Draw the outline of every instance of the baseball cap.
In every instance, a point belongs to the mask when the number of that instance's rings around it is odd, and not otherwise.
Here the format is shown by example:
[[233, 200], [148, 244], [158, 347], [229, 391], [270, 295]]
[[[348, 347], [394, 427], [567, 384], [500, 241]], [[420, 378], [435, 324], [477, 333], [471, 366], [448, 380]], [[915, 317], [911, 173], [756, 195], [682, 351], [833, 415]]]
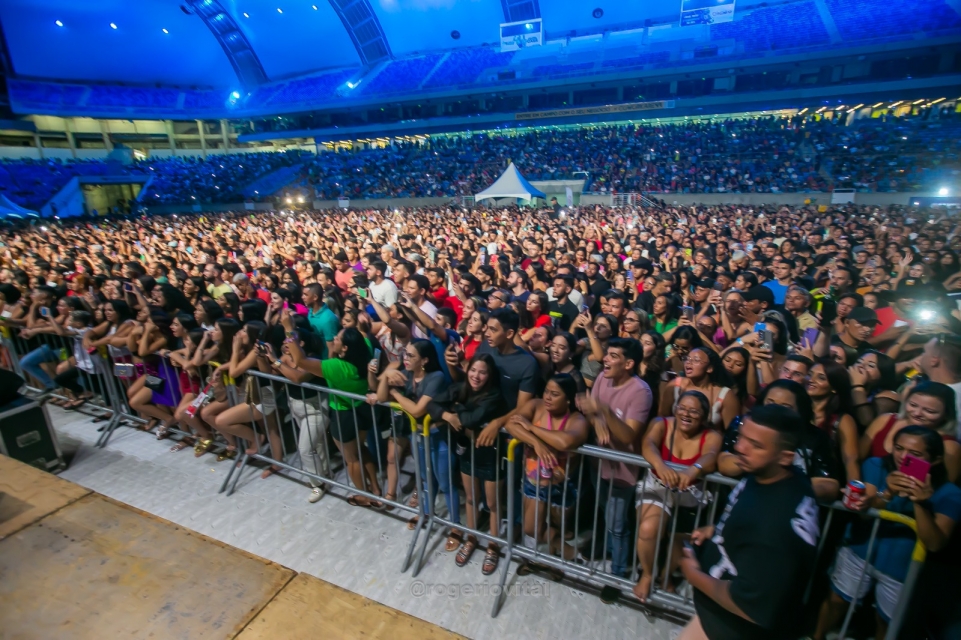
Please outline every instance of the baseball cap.
[[875, 325], [879, 322], [878, 317], [875, 311], [866, 307], [856, 307], [850, 311], [846, 317], [846, 320], [853, 320], [863, 325]]
[[705, 288], [709, 289], [714, 287], [715, 283], [715, 280], [711, 278], [705, 278], [695, 282], [695, 286], [699, 288]]

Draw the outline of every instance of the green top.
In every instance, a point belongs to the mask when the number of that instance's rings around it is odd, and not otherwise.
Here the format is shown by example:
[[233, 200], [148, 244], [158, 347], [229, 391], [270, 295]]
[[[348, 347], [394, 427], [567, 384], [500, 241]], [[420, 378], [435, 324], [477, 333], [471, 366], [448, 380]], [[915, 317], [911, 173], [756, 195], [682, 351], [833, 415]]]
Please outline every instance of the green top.
[[[321, 373], [329, 388], [364, 396], [368, 391], [368, 385], [366, 377], [361, 378], [355, 366], [346, 361], [339, 358], [321, 360]], [[329, 398], [329, 405], [332, 410], [348, 410], [354, 407], [361, 405], [364, 401], [331, 394]]]
[[660, 334], [664, 334], [665, 333], [678, 325], [678, 321], [676, 320], [671, 320], [666, 323], [656, 322], [655, 321], [654, 330]]

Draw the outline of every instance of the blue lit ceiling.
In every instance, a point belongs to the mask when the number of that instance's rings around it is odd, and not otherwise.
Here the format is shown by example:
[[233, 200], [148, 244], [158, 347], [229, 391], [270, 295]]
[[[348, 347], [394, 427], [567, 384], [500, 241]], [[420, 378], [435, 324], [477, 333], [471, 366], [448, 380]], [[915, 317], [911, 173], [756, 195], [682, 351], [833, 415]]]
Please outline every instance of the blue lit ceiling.
[[[197, 16], [183, 13], [180, 0], [0, 0], [0, 19], [15, 73], [22, 77], [150, 84], [198, 85], [228, 88], [238, 87], [238, 79], [217, 39]], [[416, 52], [468, 47], [498, 41], [498, 25], [510, 15], [525, 15], [540, 12], [548, 38], [563, 37], [571, 32], [636, 27], [648, 19], [665, 19], [679, 14], [680, 0], [644, 1], [628, 0], [363, 0], [372, 10], [395, 58]], [[331, 3], [349, 13], [355, 0], [218, 0], [225, 10], [237, 21], [269, 79], [275, 80], [324, 69], [361, 65], [361, 59], [343, 22]], [[591, 16], [595, 7], [604, 10], [601, 18]], [[754, 4], [759, 0], [739, 0], [739, 5]], [[451, 31], [458, 31], [459, 39], [452, 39]]]

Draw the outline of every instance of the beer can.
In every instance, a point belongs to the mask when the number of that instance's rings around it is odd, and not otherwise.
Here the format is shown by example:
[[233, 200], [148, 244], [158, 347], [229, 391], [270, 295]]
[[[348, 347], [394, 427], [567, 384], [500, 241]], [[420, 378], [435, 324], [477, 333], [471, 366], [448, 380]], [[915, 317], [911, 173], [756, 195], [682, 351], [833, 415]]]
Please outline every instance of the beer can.
[[863, 482], [856, 480], [852, 480], [848, 482], [847, 491], [843, 498], [842, 504], [849, 509], [855, 510], [856, 506], [855, 502], [866, 492], [866, 488]]

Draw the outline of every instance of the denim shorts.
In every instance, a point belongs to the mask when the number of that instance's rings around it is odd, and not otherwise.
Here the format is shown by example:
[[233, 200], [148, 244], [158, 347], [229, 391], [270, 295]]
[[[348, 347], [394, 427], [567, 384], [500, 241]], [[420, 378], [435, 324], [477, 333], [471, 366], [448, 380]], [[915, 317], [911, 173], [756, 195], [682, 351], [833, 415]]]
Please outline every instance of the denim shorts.
[[551, 505], [558, 506], [573, 507], [575, 503], [577, 492], [572, 482], [568, 481], [558, 484], [536, 486], [525, 477], [523, 481], [522, 489], [524, 496], [543, 502], [550, 502]]

